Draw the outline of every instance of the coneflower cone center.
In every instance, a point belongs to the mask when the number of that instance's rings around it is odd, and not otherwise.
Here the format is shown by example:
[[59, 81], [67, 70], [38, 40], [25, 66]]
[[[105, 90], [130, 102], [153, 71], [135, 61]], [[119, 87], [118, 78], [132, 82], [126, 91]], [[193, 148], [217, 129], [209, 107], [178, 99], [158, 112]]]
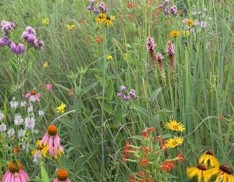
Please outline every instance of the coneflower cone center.
[[61, 181], [63, 181], [67, 180], [68, 176], [68, 171], [64, 169], [59, 169], [56, 174], [57, 178]]
[[226, 165], [221, 165], [219, 168], [220, 170], [228, 174], [232, 174], [232, 170], [230, 166]]
[[18, 172], [22, 167], [21, 163], [17, 161], [17, 166], [14, 166], [16, 165], [12, 162], [9, 162], [8, 167], [9, 171], [12, 173], [18, 173]]
[[204, 164], [200, 164], [196, 167], [199, 169], [205, 171], [206, 170], [206, 166]]
[[33, 90], [29, 93], [32, 95], [36, 95], [37, 93], [37, 91], [35, 90]]
[[57, 133], [57, 127], [54, 125], [50, 125], [47, 130], [49, 135], [51, 136], [55, 136]]

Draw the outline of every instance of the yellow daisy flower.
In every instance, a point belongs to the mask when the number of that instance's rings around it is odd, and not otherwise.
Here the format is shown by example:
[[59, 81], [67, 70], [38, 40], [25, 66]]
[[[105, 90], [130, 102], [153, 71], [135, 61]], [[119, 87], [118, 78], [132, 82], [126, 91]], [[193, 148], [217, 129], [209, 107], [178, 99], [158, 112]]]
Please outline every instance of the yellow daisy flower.
[[217, 167], [221, 166], [220, 165], [218, 161], [213, 154], [214, 153], [210, 150], [207, 150], [198, 160], [199, 163], [204, 163], [202, 164], [206, 165], [207, 168]]
[[182, 144], [183, 142], [183, 137], [173, 137], [175, 138], [171, 138], [166, 141], [166, 147], [169, 148], [173, 148], [177, 147], [177, 146]]
[[76, 28], [75, 24], [70, 24], [72, 25], [67, 24], [66, 27], [68, 31], [71, 31], [75, 29]]
[[115, 16], [111, 16], [110, 18], [108, 17], [106, 17], [105, 21], [105, 25], [108, 27], [112, 25], [113, 25], [113, 21], [115, 20]]
[[186, 25], [190, 26], [194, 26], [195, 25], [193, 20], [191, 19], [187, 19], [186, 24]]
[[232, 171], [230, 166], [225, 164], [224, 164], [217, 167], [207, 170], [208, 175], [208, 179], [210, 179], [213, 175], [217, 175], [215, 182], [234, 182], [234, 176], [232, 175]]
[[43, 68], [48, 68], [49, 64], [48, 66], [48, 62], [46, 62], [43, 64]]
[[200, 164], [196, 167], [188, 167], [186, 170], [186, 172], [189, 178], [193, 178], [197, 176], [197, 180], [199, 180], [196, 182], [208, 182], [209, 178], [208, 179], [208, 174], [206, 170], [206, 166], [204, 164]]
[[181, 32], [180, 34], [180, 31], [174, 30], [170, 32], [169, 35], [171, 38], [175, 38], [179, 36], [180, 36]]
[[185, 130], [185, 129], [184, 125], [179, 122], [175, 121], [176, 120], [172, 120], [166, 123], [166, 127], [173, 131], [180, 131], [181, 132]]
[[105, 58], [108, 60], [112, 60], [113, 59], [112, 55], [109, 55]]
[[39, 153], [41, 154], [39, 155], [45, 157], [47, 153], [49, 148], [47, 144], [45, 147], [42, 143], [42, 141], [40, 138], [38, 141], [37, 139], [36, 146], [36, 150], [34, 150], [30, 153], [34, 156], [37, 155]]
[[42, 24], [44, 25], [48, 25], [49, 24], [49, 20], [50, 19], [46, 18], [42, 20]]
[[57, 113], [63, 113], [65, 109], [66, 106], [63, 102], [61, 105], [56, 108], [57, 109]]
[[185, 30], [184, 32], [183, 30], [183, 35], [185, 36], [189, 36], [190, 35], [190, 31], [189, 30]]
[[107, 17], [105, 13], [101, 13], [97, 16], [99, 17], [96, 17], [96, 23], [99, 25], [104, 22], [105, 22], [106, 18]]

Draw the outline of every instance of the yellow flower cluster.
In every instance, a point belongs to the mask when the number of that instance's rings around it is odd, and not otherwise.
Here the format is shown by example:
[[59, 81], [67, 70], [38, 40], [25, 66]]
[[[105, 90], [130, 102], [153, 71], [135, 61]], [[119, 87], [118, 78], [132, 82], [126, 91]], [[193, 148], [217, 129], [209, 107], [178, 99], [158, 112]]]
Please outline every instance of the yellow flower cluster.
[[105, 13], [100, 13], [96, 18], [96, 22], [99, 26], [100, 25], [103, 23], [108, 27], [112, 25], [113, 25], [113, 21], [115, 20], [115, 16], [111, 15], [109, 18]]
[[220, 165], [220, 164], [213, 154], [213, 152], [209, 150], [208, 149], [198, 160], [198, 165], [195, 167], [188, 167], [186, 171], [189, 178], [197, 178], [198, 182], [202, 182], [202, 181], [206, 182], [210, 181], [215, 182], [234, 182], [234, 176], [230, 173], [232, 173], [231, 167], [228, 165], [224, 164]]

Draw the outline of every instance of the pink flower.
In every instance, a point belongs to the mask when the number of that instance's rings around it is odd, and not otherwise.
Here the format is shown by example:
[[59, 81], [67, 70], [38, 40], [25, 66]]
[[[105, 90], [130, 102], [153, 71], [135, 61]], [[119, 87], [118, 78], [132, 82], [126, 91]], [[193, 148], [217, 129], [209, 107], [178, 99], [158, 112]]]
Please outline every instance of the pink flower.
[[56, 177], [53, 182], [70, 182], [70, 180], [68, 178], [68, 174], [69, 174], [67, 170], [60, 168], [56, 173]]
[[25, 95], [26, 99], [27, 97], [29, 101], [32, 102], [40, 102], [40, 94], [36, 92], [38, 91], [33, 90], [29, 92]]
[[18, 161], [17, 160], [15, 165], [13, 162], [9, 162], [8, 165], [8, 171], [3, 175], [2, 182], [29, 182], [29, 180], [30, 180], [28, 175], [23, 169], [23, 168], [22, 164]]
[[47, 130], [46, 134], [43, 136], [42, 140], [42, 144], [44, 145], [48, 145], [49, 147], [49, 152], [53, 157], [57, 158], [58, 155], [62, 155], [60, 154], [63, 153], [63, 148], [60, 144], [60, 138], [57, 134], [57, 127], [54, 125], [50, 125]]
[[52, 87], [53, 85], [49, 83], [45, 85], [45, 86], [48, 91], [52, 90]]

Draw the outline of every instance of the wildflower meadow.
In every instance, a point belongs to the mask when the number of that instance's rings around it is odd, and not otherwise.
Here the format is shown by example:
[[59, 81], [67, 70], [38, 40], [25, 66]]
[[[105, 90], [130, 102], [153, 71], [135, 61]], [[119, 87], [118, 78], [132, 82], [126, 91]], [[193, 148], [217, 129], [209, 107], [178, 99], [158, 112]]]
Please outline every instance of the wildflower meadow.
[[0, 0], [0, 35], [0, 182], [203, 182], [234, 182], [234, 39], [234, 0], [57, 0]]

